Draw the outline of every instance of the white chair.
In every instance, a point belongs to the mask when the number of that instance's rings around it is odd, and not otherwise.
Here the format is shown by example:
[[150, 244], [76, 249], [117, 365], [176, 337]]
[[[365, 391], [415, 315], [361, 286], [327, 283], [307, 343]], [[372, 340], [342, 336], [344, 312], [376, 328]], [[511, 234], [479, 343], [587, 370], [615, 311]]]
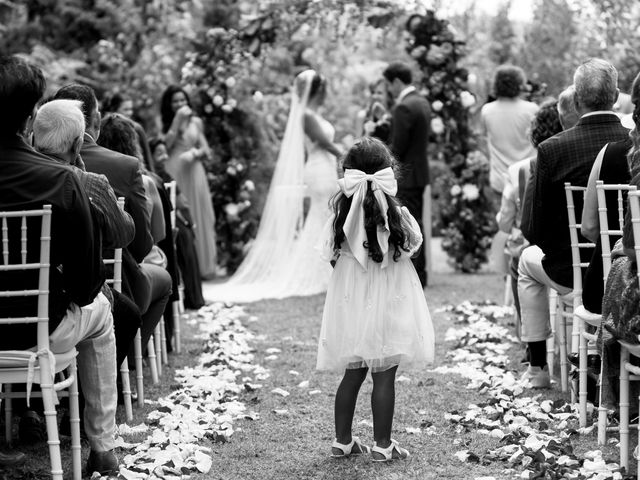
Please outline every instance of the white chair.
[[[619, 429], [620, 439], [620, 466], [629, 469], [629, 433], [630, 429], [629, 420], [629, 385], [630, 381], [636, 381], [640, 380], [640, 368], [629, 363], [630, 354], [640, 358], [640, 344], [633, 344], [619, 340], [620, 348], [620, 368], [619, 405], [620, 425]], [[640, 258], [640, 191], [630, 191], [628, 195], [634, 241], [634, 247], [636, 258]], [[640, 269], [638, 269], [637, 275], [640, 283]], [[638, 468], [640, 468], [640, 455], [638, 458]], [[640, 441], [640, 427], [638, 433]], [[640, 397], [638, 400], [640, 406]]]
[[[128, 359], [125, 357], [120, 367], [123, 397], [124, 401], [125, 413], [127, 421], [133, 420], [132, 398], [128, 364]], [[113, 265], [113, 274], [112, 278], [107, 278], [106, 283], [113, 286], [113, 289], [118, 292], [122, 292], [122, 248], [114, 249], [114, 255], [112, 259], [103, 259], [104, 265]], [[118, 206], [124, 211], [124, 197], [118, 197]]]
[[[582, 305], [582, 289], [583, 269], [587, 268], [590, 263], [581, 261], [581, 250], [594, 248], [595, 244], [591, 242], [581, 242], [579, 236], [581, 225], [577, 219], [582, 212], [576, 212], [576, 203], [573, 195], [580, 195], [584, 198], [587, 187], [573, 186], [569, 183], [565, 183], [565, 188], [572, 258], [573, 288], [569, 294], [558, 297], [561, 304], [559, 308], [560, 342], [560, 362], [562, 391], [568, 391], [568, 366], [566, 340], [566, 327], [568, 318], [572, 321], [571, 338], [571, 353], [578, 353], [580, 338], [579, 322], [574, 318], [576, 310]], [[574, 404], [577, 400], [575, 392], [577, 384], [571, 390], [571, 399]]]
[[[179, 282], [179, 299], [172, 302], [172, 308], [174, 324], [173, 329], [173, 345], [176, 353], [181, 353], [181, 340], [180, 317], [184, 311], [183, 298], [183, 285], [181, 279]], [[172, 207], [171, 216], [171, 221], [172, 231], [176, 226], [176, 204], [177, 206], [176, 197], [177, 193], [176, 185], [177, 185], [175, 180], [170, 182], [165, 183], [165, 187], [169, 194]]]
[[[13, 272], [29, 270], [38, 271], [37, 286], [35, 278], [30, 290], [19, 284], [15, 290], [0, 291], [0, 298], [32, 297], [37, 303], [37, 316], [12, 318], [0, 318], [0, 325], [37, 324], [37, 350], [18, 350], [0, 351], [0, 384], [5, 386], [5, 391], [0, 394], [0, 399], [5, 399], [6, 431], [6, 441], [11, 443], [12, 410], [11, 405], [12, 399], [25, 397], [25, 392], [12, 392], [10, 386], [15, 383], [27, 384], [27, 404], [30, 396], [41, 396], [43, 400], [52, 477], [56, 480], [63, 480], [63, 475], [56, 409], [58, 394], [69, 398], [73, 479], [81, 480], [81, 452], [76, 358], [77, 352], [75, 348], [67, 352], [54, 355], [49, 348], [49, 287], [51, 224], [52, 211], [50, 205], [45, 205], [42, 209], [24, 211], [0, 212], [2, 243], [2, 258], [0, 262], [0, 275], [9, 275]], [[39, 252], [28, 251], [27, 223], [36, 221], [39, 216], [41, 223]], [[67, 370], [67, 377], [56, 383], [54, 376]], [[29, 392], [33, 383], [40, 385], [41, 392]]]
[[[605, 286], [611, 266], [611, 237], [621, 237], [624, 223], [625, 201], [627, 192], [636, 190], [635, 186], [620, 184], [606, 184], [599, 180], [596, 184], [603, 269], [603, 282]], [[588, 342], [595, 344], [597, 340], [597, 335], [586, 332], [586, 324], [599, 329], [602, 319], [601, 315], [589, 312], [581, 305], [576, 311], [576, 316], [579, 326], [580, 339], [579, 350], [579, 386], [578, 390], [580, 426], [585, 428], [587, 421], [587, 372]], [[607, 418], [607, 409], [602, 405], [601, 396], [600, 397], [598, 412], [598, 443], [602, 445], [606, 444]], [[615, 206], [617, 213], [617, 225], [609, 225], [608, 210], [615, 207], [607, 204], [607, 192], [615, 192]]]

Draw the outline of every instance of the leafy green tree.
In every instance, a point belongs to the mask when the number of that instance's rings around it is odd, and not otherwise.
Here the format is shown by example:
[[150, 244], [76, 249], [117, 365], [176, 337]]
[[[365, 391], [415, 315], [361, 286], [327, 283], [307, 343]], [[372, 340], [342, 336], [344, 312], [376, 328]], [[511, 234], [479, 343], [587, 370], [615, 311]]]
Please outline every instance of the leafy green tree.
[[526, 30], [521, 51], [522, 66], [530, 75], [539, 77], [533, 79], [545, 82], [548, 86], [547, 92], [552, 95], [556, 95], [564, 88], [572, 82], [571, 76], [576, 66], [583, 60], [576, 57], [574, 51], [574, 40], [577, 30], [573, 11], [566, 0], [537, 0], [535, 6], [533, 20]]
[[489, 58], [498, 65], [514, 61], [514, 52], [516, 47], [517, 39], [512, 22], [509, 17], [509, 13], [511, 8], [511, 0], [509, 0], [500, 5], [496, 16], [492, 18], [490, 28], [491, 38], [491, 42], [489, 46]]

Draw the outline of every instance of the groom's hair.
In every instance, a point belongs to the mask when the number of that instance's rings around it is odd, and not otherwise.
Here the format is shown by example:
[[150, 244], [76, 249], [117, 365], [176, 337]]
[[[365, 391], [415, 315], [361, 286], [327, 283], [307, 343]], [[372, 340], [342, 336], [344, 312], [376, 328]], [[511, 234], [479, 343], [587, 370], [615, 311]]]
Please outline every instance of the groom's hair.
[[402, 82], [407, 85], [412, 83], [412, 72], [409, 66], [402, 62], [391, 62], [386, 68], [383, 73], [384, 78], [391, 82], [393, 82], [397, 78]]
[[[358, 141], [349, 149], [342, 163], [343, 169], [358, 169], [368, 174], [372, 174], [387, 167], [395, 168], [396, 164], [394, 157], [386, 145], [376, 138], [365, 136]], [[380, 226], [384, 227], [385, 220], [368, 181], [367, 190], [362, 205], [364, 216], [366, 239], [363, 245], [368, 250], [368, 255], [374, 262], [381, 263], [384, 258], [377, 240], [377, 231]], [[401, 254], [400, 250], [409, 251], [406, 247], [407, 235], [402, 227], [399, 203], [394, 197], [384, 193], [388, 203], [387, 219], [390, 233], [389, 244], [394, 247], [392, 259], [396, 262]], [[348, 197], [340, 191], [332, 200], [333, 207], [335, 212], [334, 229], [334, 249], [337, 251], [346, 239], [343, 228], [348, 213], [351, 207], [353, 197]]]
[[46, 82], [42, 71], [37, 67], [15, 56], [0, 56], [0, 103], [3, 109], [3, 113], [0, 117], [0, 137], [8, 138], [13, 136], [21, 131], [37, 103], [43, 96], [46, 86]]

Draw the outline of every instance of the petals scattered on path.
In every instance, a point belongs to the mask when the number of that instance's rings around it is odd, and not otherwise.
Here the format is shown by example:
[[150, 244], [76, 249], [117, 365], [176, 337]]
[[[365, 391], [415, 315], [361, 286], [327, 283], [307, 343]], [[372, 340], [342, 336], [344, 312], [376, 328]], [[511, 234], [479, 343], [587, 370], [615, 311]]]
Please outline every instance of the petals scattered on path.
[[545, 398], [544, 393], [526, 397], [528, 384], [522, 384], [516, 377], [516, 373], [507, 369], [508, 359], [506, 352], [516, 340], [505, 327], [497, 323], [512, 313], [510, 309], [493, 305], [464, 303], [450, 310], [456, 325], [447, 332], [446, 340], [453, 343], [452, 350], [447, 353], [451, 364], [436, 368], [434, 372], [445, 374], [456, 373], [470, 380], [467, 388], [477, 390], [487, 396], [487, 400], [477, 404], [470, 404], [467, 411], [452, 411], [446, 417], [459, 433], [474, 432], [498, 439], [501, 446], [483, 451], [459, 450], [453, 455], [463, 462], [480, 462], [484, 464], [503, 462], [509, 467], [503, 473], [525, 479], [544, 478], [591, 479], [624, 479], [617, 464], [602, 458], [600, 450], [586, 453], [580, 459], [574, 454], [571, 437], [580, 434], [591, 434], [593, 428], [578, 431], [578, 407], [570, 405], [563, 400], [553, 402]]

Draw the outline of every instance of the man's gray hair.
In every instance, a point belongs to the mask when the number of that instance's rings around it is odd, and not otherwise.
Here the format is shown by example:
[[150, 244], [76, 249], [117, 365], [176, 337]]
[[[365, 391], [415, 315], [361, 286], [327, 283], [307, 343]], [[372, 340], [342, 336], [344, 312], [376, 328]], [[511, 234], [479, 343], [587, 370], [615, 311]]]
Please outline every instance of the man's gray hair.
[[617, 91], [618, 75], [617, 71], [613, 65], [605, 60], [597, 58], [592, 58], [580, 65], [577, 69], [574, 75], [575, 98], [578, 105], [582, 108], [590, 111], [605, 110], [611, 110], [617, 98]]
[[33, 125], [34, 146], [39, 151], [46, 154], [64, 154], [70, 152], [77, 138], [83, 138], [85, 130], [85, 123], [82, 111], [82, 102], [75, 100], [61, 99], [47, 102], [38, 109]]

